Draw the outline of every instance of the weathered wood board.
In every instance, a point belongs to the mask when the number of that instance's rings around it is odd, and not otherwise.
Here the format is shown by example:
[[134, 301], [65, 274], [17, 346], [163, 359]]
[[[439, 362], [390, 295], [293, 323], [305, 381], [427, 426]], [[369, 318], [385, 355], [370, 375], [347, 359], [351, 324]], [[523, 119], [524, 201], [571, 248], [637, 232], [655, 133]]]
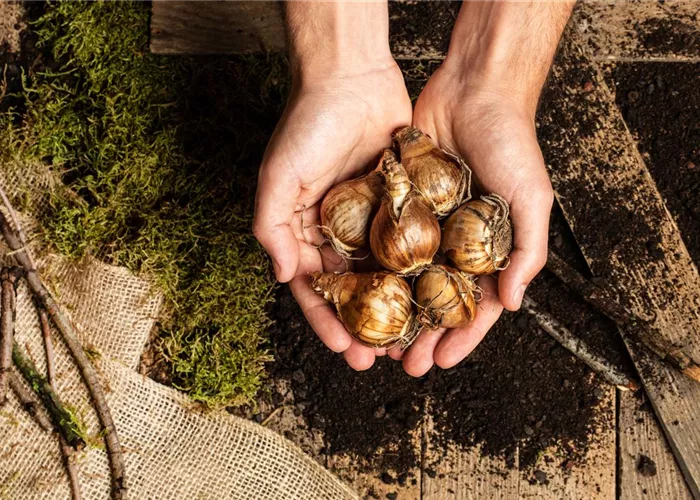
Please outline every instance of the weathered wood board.
[[285, 33], [281, 2], [273, 1], [176, 1], [155, 0], [152, 5], [151, 34], [150, 48], [153, 53], [163, 54], [239, 54], [255, 52], [280, 51], [285, 50]]
[[[429, 410], [424, 426], [423, 498], [427, 500], [451, 498], [468, 499], [562, 499], [615, 500], [616, 457], [615, 390], [601, 381], [601, 389], [606, 391], [606, 396], [601, 403], [601, 419], [591, 433], [596, 434], [592, 444], [581, 463], [573, 463], [568, 467], [562, 467], [560, 451], [556, 447], [546, 450], [535, 466], [526, 470], [519, 467], [519, 454], [514, 455], [515, 467], [509, 468], [504, 458], [496, 458], [482, 455], [478, 447], [465, 450], [452, 446], [447, 451], [447, 457], [437, 460], [432, 457], [442, 457], [445, 453], [436, 442]], [[543, 482], [536, 480], [535, 471], [544, 473], [547, 479]]]
[[526, 474], [521, 469], [519, 477], [519, 499], [529, 499], [612, 500], [616, 499], [616, 420], [615, 389], [600, 380], [600, 389], [606, 391], [606, 395], [601, 404], [600, 420], [592, 431], [591, 445], [580, 463], [572, 463], [567, 467], [562, 467], [561, 459], [556, 458], [561, 455], [556, 448], [547, 450], [535, 468], [545, 473], [548, 481], [544, 484], [531, 480], [532, 473]]
[[[477, 447], [465, 451], [451, 445], [447, 450], [439, 449], [440, 445], [436, 443], [430, 409], [428, 408], [424, 426], [424, 445], [425, 449], [422, 480], [423, 498], [427, 500], [454, 498], [469, 500], [476, 499], [518, 499], [519, 473], [517, 468], [508, 468], [505, 459], [498, 459], [482, 455]], [[445, 457], [436, 462], [433, 457]]]
[[[641, 408], [643, 402], [631, 393], [620, 391], [618, 424], [619, 440], [619, 480], [620, 500], [672, 499], [677, 500], [691, 500], [691, 494], [682, 478], [680, 470], [650, 407]], [[655, 462], [656, 473], [642, 473], [638, 466], [643, 455]]]
[[[545, 158], [558, 158], [558, 164], [548, 166], [558, 200], [594, 275], [604, 279], [628, 304], [635, 313], [645, 318], [653, 318], [654, 326], [664, 333], [668, 342], [685, 346], [686, 352], [695, 359], [700, 359], [700, 277], [680, 237], [676, 224], [668, 212], [598, 69], [591, 61], [582, 43], [570, 37], [563, 42], [557, 63], [553, 69], [538, 126], [546, 139], [543, 144]], [[626, 339], [628, 347], [641, 375], [644, 385], [692, 493], [700, 498], [700, 385], [676, 372]], [[638, 236], [645, 226], [660, 248], [670, 249], [653, 259], [646, 248], [649, 241]], [[611, 237], [605, 232], [610, 220], [616, 221], [622, 237]]]
[[589, 48], [595, 60], [620, 61], [700, 61], [700, 2], [695, 0], [643, 1], [638, 2], [610, 0], [580, 1], [572, 22]]
[[[665, 2], [598, 0], [578, 3], [572, 23], [590, 49], [594, 59], [623, 61], [640, 60], [700, 61], [700, 3], [695, 0], [669, 0]], [[162, 54], [230, 54], [266, 51], [281, 51], [286, 49], [281, 1], [174, 1], [154, 0], [151, 26], [151, 51]], [[419, 24], [412, 17], [425, 15], [414, 2], [403, 0], [389, 4], [391, 29], [390, 38], [392, 52], [397, 59], [442, 59], [448, 47], [451, 23], [456, 19], [457, 5], [449, 2], [435, 2], [432, 20], [440, 29], [414, 31]]]

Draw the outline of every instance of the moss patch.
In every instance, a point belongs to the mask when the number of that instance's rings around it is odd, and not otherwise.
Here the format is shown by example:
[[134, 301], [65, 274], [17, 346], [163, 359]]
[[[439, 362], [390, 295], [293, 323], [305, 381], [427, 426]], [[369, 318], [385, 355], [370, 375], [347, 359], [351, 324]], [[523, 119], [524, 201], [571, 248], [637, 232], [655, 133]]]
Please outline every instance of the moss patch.
[[43, 55], [25, 79], [21, 113], [11, 110], [2, 116], [0, 140], [4, 156], [49, 165], [62, 176], [62, 183], [51, 191], [49, 208], [41, 216], [47, 239], [57, 252], [79, 259], [89, 253], [111, 263], [124, 266], [153, 280], [164, 293], [170, 306], [168, 320], [162, 322], [159, 345], [172, 366], [172, 382], [196, 400], [215, 406], [249, 403], [265, 380], [264, 363], [270, 359], [263, 334], [269, 322], [266, 312], [274, 286], [267, 257], [250, 233], [256, 171], [266, 142], [279, 115], [287, 89], [286, 62], [280, 57], [196, 58], [155, 56], [147, 52], [149, 4], [138, 2], [61, 2], [49, 5], [34, 26]]

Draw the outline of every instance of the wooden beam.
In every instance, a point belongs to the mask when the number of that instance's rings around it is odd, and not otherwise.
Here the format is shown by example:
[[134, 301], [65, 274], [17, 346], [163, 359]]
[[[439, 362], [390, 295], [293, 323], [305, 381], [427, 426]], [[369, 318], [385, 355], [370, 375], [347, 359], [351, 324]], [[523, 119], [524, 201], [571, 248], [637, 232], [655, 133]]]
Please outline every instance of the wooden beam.
[[592, 436], [590, 445], [580, 463], [569, 463], [563, 468], [556, 448], [545, 451], [535, 468], [545, 473], [547, 479], [545, 485], [533, 480], [533, 471], [520, 471], [519, 494], [520, 499], [554, 500], [563, 499], [616, 500], [616, 469], [615, 465], [616, 451], [615, 388], [600, 380], [598, 389], [606, 393], [600, 404], [600, 418], [596, 427], [590, 430]]
[[504, 500], [518, 498], [519, 474], [517, 468], [508, 468], [505, 459], [483, 456], [477, 446], [464, 451], [456, 446], [451, 446], [446, 450], [436, 444], [434, 426], [429, 404], [424, 425], [424, 442], [425, 450], [422, 479], [423, 489], [423, 498], [431, 500], [452, 498], [465, 499], [483, 499]]
[[[619, 433], [619, 500], [673, 499], [678, 500], [692, 500], [691, 495], [665, 438], [650, 407], [632, 393], [627, 391], [619, 391]], [[647, 458], [652, 461], [649, 465], [643, 466]]]
[[662, 2], [644, 1], [640, 2], [608, 0], [580, 2], [572, 22], [596, 61], [700, 61], [700, 3], [695, 0], [673, 0]]
[[[572, 37], [564, 39], [545, 94], [538, 123], [544, 152], [557, 198], [593, 273], [616, 291], [640, 317], [653, 319], [654, 326], [664, 334], [667, 341], [680, 345], [696, 360], [700, 358], [700, 277], [680, 236], [677, 226], [665, 206], [629, 132], [599, 69], [591, 61], [584, 44]], [[660, 362], [627, 338], [626, 343], [682, 471], [693, 494], [700, 498], [700, 385]], [[618, 230], [612, 235], [606, 233], [610, 220], [617, 221]], [[643, 225], [649, 225], [650, 240], [640, 238]], [[649, 253], [649, 245], [664, 251]]]
[[150, 51], [157, 54], [239, 54], [270, 51], [283, 51], [285, 47], [285, 32], [281, 2], [272, 1], [178, 1], [154, 0], [152, 6], [151, 33]]

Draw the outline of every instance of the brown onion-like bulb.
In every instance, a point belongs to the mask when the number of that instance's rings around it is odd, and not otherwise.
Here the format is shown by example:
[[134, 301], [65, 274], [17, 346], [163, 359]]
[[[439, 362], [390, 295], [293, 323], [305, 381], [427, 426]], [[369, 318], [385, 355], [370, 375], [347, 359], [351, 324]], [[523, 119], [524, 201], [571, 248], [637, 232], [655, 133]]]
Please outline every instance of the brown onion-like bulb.
[[372, 223], [370, 231], [370, 247], [377, 261], [385, 268], [403, 274], [414, 274], [430, 264], [440, 245], [440, 230], [439, 223], [423, 199], [412, 187], [404, 168], [396, 159], [386, 158], [382, 166], [386, 192], [379, 209]]
[[415, 286], [415, 298], [418, 308], [417, 322], [430, 329], [445, 328], [456, 328], [466, 326], [475, 318], [476, 306], [475, 292], [481, 292], [470, 275], [444, 265], [434, 265], [423, 271], [416, 281]]
[[349, 273], [340, 274], [316, 272], [311, 274], [312, 279], [311, 286], [315, 292], [334, 304], [338, 317], [352, 336], [364, 345], [375, 347], [385, 347], [390, 348], [398, 344], [406, 348], [415, 338], [419, 330], [419, 325], [415, 322], [411, 296], [411, 289], [407, 282], [396, 274], [384, 271], [371, 273]]
[[[380, 205], [384, 189], [382, 182], [382, 175], [377, 169], [359, 178], [348, 180], [336, 185], [327, 193], [322, 202], [320, 210], [321, 230], [336, 252], [345, 257], [350, 257], [353, 251], [368, 246], [368, 240], [370, 224], [372, 219]], [[395, 154], [390, 150], [385, 150], [379, 164], [381, 166], [384, 157], [389, 156], [396, 159]]]
[[459, 270], [472, 274], [478, 275], [489, 274], [506, 268], [509, 263], [509, 254], [512, 249], [512, 229], [509, 217], [509, 207], [506, 201], [500, 196], [496, 194], [482, 196], [480, 200], [472, 200], [459, 207], [446, 221], [443, 228], [443, 234], [440, 248], [448, 258]]
[[464, 201], [470, 197], [471, 172], [464, 161], [460, 158], [436, 147], [432, 141], [418, 129], [414, 127], [406, 127], [394, 132], [394, 140], [400, 150], [400, 157], [409, 177], [415, 188], [426, 200], [436, 216], [441, 217], [448, 215]]

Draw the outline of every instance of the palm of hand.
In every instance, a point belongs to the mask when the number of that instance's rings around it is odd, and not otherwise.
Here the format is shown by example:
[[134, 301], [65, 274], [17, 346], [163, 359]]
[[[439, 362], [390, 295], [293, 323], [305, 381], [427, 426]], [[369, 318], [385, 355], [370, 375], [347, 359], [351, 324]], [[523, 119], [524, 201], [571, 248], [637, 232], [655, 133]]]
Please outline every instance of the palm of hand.
[[[457, 87], [454, 80], [438, 70], [425, 87], [416, 104], [413, 124], [431, 137], [440, 147], [464, 157], [473, 172], [473, 194], [499, 193], [510, 203], [515, 230], [515, 249], [511, 255], [511, 266], [496, 279], [489, 276], [480, 278], [479, 284], [484, 291], [475, 320], [465, 328], [422, 333], [403, 356], [404, 367], [408, 373], [417, 376], [424, 374], [435, 363], [444, 368], [454, 366], [472, 351], [499, 317], [504, 306], [512, 311], [519, 307], [519, 294], [544, 264], [546, 256], [548, 217], [552, 202], [552, 193], [536, 137], [534, 123], [530, 112], [522, 104], [523, 100], [488, 89]], [[393, 357], [403, 357], [398, 353], [389, 353]]]
[[278, 279], [283, 282], [290, 281], [290, 287], [311, 325], [325, 344], [334, 351], [343, 352], [348, 363], [356, 369], [368, 368], [373, 363], [375, 355], [384, 353], [361, 345], [351, 338], [324, 299], [315, 295], [308, 286], [307, 274], [314, 271], [343, 271], [346, 263], [326, 245], [320, 251], [306, 242], [320, 243], [321, 237], [312, 226], [302, 232], [302, 216], [304, 227], [319, 225], [319, 209], [323, 196], [335, 184], [358, 175], [369, 166], [383, 148], [390, 146], [391, 131], [411, 123], [412, 109], [399, 68], [395, 64], [382, 71], [305, 87], [294, 92], [269, 144], [261, 168], [254, 231], [272, 257]]

